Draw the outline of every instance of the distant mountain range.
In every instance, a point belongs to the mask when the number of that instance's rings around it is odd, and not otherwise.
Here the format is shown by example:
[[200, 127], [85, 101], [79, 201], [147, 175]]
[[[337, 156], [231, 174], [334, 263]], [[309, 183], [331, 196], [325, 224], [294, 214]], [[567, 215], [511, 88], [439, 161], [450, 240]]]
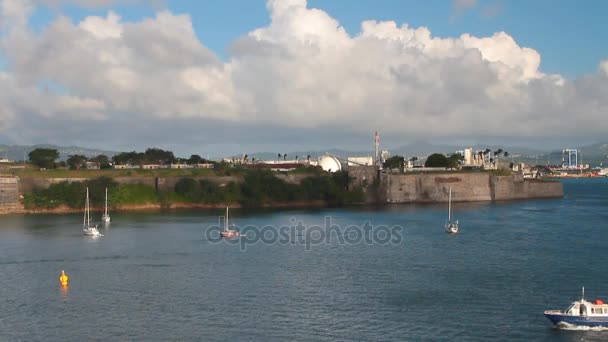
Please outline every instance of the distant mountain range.
[[[65, 160], [70, 155], [78, 154], [93, 158], [101, 153], [110, 157], [121, 152], [72, 146], [42, 145], [0, 145], [0, 159], [5, 158], [20, 161], [27, 157], [28, 153], [37, 148], [49, 148], [58, 150], [61, 160]], [[562, 163], [562, 150], [546, 151], [521, 147], [493, 145], [472, 145], [473, 150], [484, 150], [489, 147], [493, 151], [500, 148], [509, 153], [514, 162], [523, 162], [529, 164], [544, 164], [558, 165]], [[429, 143], [418, 143], [416, 144], [404, 145], [389, 149], [390, 155], [399, 155], [407, 157], [424, 157], [434, 153], [450, 154], [463, 149], [463, 145], [437, 145]], [[306, 150], [281, 153], [287, 153], [286, 159], [291, 160], [297, 158], [304, 161], [309, 154], [313, 160], [327, 153], [346, 159], [350, 156], [372, 156], [373, 150], [349, 150], [332, 148], [325, 150]], [[602, 164], [608, 166], [608, 143], [598, 143], [590, 145], [578, 147], [579, 157], [579, 163], [589, 164], [593, 167]], [[270, 152], [249, 153], [249, 159], [254, 158], [258, 160], [274, 160], [278, 159], [278, 153]]]

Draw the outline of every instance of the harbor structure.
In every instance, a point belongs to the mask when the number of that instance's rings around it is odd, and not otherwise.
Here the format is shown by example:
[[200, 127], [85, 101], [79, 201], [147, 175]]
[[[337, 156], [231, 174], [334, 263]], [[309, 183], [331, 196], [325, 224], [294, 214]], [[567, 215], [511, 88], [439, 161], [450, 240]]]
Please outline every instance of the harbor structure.
[[348, 157], [347, 160], [347, 165], [350, 166], [373, 166], [374, 164], [374, 158], [371, 156], [364, 156], [362, 157]]
[[378, 167], [381, 167], [382, 164], [380, 160], [379, 147], [379, 136], [377, 131], [375, 131], [374, 142], [374, 165]]
[[578, 158], [578, 151], [577, 149], [565, 148], [562, 152], [562, 167], [565, 169], [577, 169], [579, 165]]
[[342, 170], [342, 164], [339, 159], [334, 156], [333, 156], [328, 153], [320, 158], [319, 159], [318, 164], [324, 171], [331, 172], [337, 172]]

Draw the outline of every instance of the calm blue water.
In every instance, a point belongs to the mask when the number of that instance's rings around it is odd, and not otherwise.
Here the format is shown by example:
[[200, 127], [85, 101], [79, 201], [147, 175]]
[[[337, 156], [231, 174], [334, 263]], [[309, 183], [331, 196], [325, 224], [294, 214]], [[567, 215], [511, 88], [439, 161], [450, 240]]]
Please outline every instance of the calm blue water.
[[[102, 230], [106, 236], [97, 240], [80, 235], [80, 215], [13, 216], [0, 218], [0, 340], [15, 341], [156, 341], [179, 340], [234, 341], [336, 340], [401, 341], [608, 341], [608, 331], [555, 331], [542, 313], [544, 309], [561, 309], [580, 296], [580, 287], [585, 285], [587, 298], [608, 297], [608, 275], [606, 264], [608, 233], [608, 179], [564, 181], [565, 199], [494, 203], [455, 204], [455, 213], [461, 224], [461, 233], [452, 237], [442, 231], [447, 209], [442, 205], [283, 211], [231, 211], [237, 225], [290, 225], [292, 217], [308, 226], [322, 223], [326, 215], [343, 228], [369, 221], [374, 225], [403, 225], [402, 241], [390, 244], [341, 244], [336, 241], [312, 246], [308, 252], [303, 244], [254, 244], [242, 251], [239, 245], [205, 238], [204, 228], [216, 222], [220, 211], [156, 213], [113, 213], [111, 226]], [[62, 290], [57, 283], [62, 268], [71, 276], [68, 290]]]

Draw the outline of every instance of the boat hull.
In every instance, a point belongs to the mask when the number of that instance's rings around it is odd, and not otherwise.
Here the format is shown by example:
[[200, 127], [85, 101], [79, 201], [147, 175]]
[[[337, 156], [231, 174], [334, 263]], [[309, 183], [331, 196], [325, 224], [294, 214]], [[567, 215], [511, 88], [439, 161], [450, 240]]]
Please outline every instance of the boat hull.
[[220, 232], [220, 236], [226, 238], [235, 238], [239, 236], [239, 232], [229, 231], [227, 232]]
[[96, 227], [91, 227], [89, 228], [84, 228], [83, 230], [83, 234], [86, 236], [90, 236], [95, 237], [102, 236]]
[[459, 227], [455, 224], [447, 224], [445, 228], [446, 228], [446, 233], [454, 234], [458, 233]]
[[565, 325], [583, 326], [592, 327], [608, 327], [608, 316], [579, 316], [567, 315], [556, 313], [545, 312], [545, 316], [556, 326]]

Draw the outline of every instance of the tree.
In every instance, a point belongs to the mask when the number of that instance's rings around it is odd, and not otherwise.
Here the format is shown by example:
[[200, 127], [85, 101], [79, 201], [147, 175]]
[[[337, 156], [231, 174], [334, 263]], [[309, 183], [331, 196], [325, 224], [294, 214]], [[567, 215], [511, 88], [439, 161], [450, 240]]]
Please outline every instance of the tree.
[[121, 165], [135, 165], [140, 164], [142, 159], [143, 159], [143, 153], [138, 153], [134, 151], [130, 151], [132, 152], [124, 152], [117, 154], [112, 157], [114, 164]]
[[109, 157], [105, 155], [101, 154], [95, 157], [90, 159], [90, 161], [96, 162], [99, 163], [100, 167], [100, 169], [107, 169], [111, 168], [110, 161]]
[[190, 156], [190, 157], [187, 161], [187, 163], [191, 165], [195, 164], [199, 164], [203, 162], [204, 159], [198, 155], [194, 154]]
[[278, 159], [279, 161], [282, 156], [282, 154], [280, 153], [278, 153]]
[[505, 151], [503, 154], [504, 157], [506, 158], [510, 155], [509, 152]]
[[285, 162], [286, 160], [287, 154], [285, 154], [287, 153], [283, 154], [283, 158]]
[[447, 167], [453, 169], [454, 169], [458, 168], [459, 164], [460, 166], [464, 160], [464, 156], [458, 153], [453, 153], [448, 159], [448, 163]]
[[175, 163], [176, 159], [172, 151], [165, 151], [161, 149], [155, 148], [148, 148], [144, 153], [144, 160], [143, 162], [151, 164], [159, 164], [163, 165]]
[[448, 167], [448, 160], [446, 156], [442, 154], [438, 153], [435, 153], [430, 155], [427, 159], [425, 163], [425, 167]]
[[85, 155], [79, 155], [75, 154], [77, 155], [71, 155], [67, 157], [66, 163], [69, 167], [70, 169], [75, 170], [79, 169], [85, 166], [85, 164], [88, 159]]
[[45, 168], [50, 169], [55, 167], [55, 160], [59, 158], [59, 154], [57, 150], [51, 149], [38, 148], [32, 151], [28, 154], [29, 160], [31, 163], [35, 164], [41, 168]]
[[403, 169], [404, 163], [404, 157], [396, 155], [387, 159], [383, 164], [383, 168], [388, 169]]

